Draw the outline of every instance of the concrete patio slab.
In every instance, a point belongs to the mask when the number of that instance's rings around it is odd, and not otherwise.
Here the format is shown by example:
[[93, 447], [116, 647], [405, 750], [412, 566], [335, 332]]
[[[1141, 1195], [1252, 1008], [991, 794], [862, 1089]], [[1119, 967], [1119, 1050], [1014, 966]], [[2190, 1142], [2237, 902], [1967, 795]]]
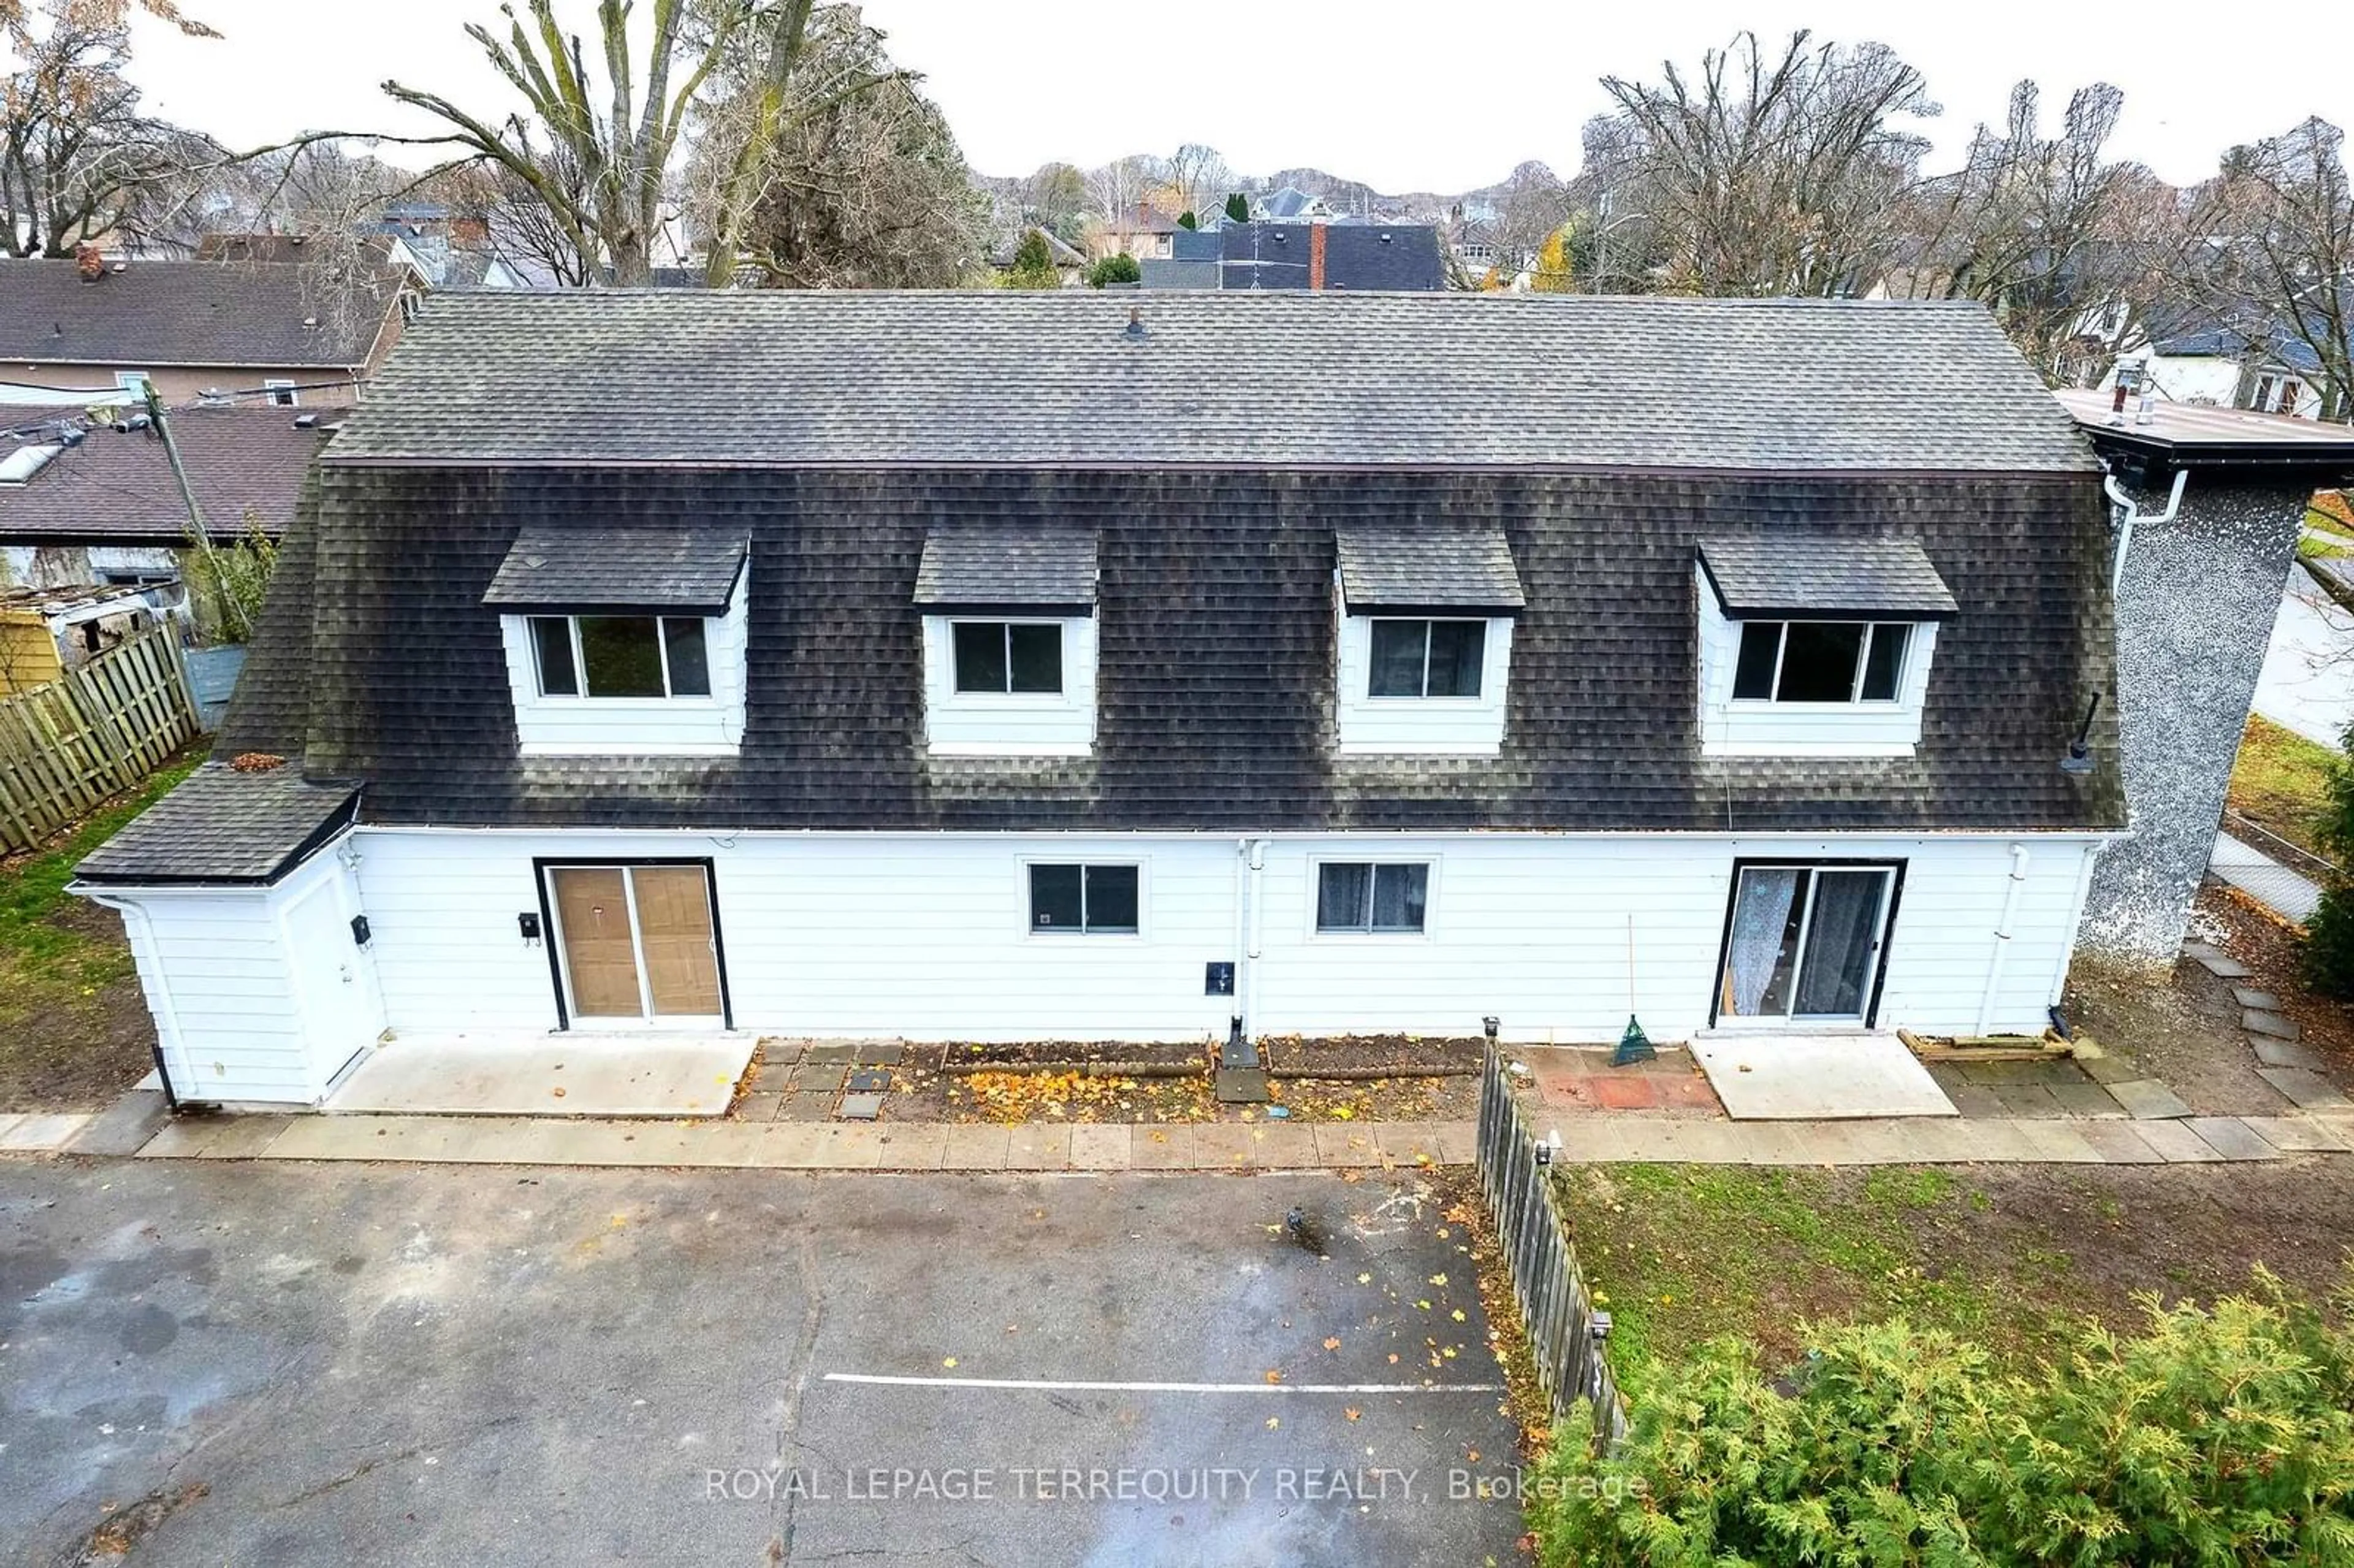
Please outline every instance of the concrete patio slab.
[[886, 1124], [878, 1129], [881, 1156], [877, 1168], [885, 1171], [937, 1171], [944, 1167], [949, 1130], [945, 1124]]
[[2241, 1026], [2250, 1033], [2291, 1042], [2301, 1040], [2301, 1025], [2277, 1012], [2253, 1009], [2244, 1009], [2241, 1015]]
[[2052, 1121], [2022, 1121], [2017, 1124], [2019, 1130], [2035, 1150], [2038, 1160], [2061, 1163], [2100, 1163], [2105, 1161], [2102, 1152], [2081, 1134], [2075, 1122], [2055, 1120]]
[[2323, 1058], [2309, 1047], [2303, 1044], [2264, 1036], [2249, 1035], [2248, 1043], [2258, 1061], [2266, 1067], [2300, 1069], [2317, 1073], [2326, 1071], [2327, 1065]]
[[2241, 1118], [2258, 1135], [2285, 1153], [2311, 1152], [2346, 1152], [2354, 1150], [2354, 1139], [2349, 1139], [2346, 1133], [2315, 1118], [2293, 1116]]
[[1132, 1129], [1125, 1125], [1082, 1124], [1072, 1128], [1071, 1161], [1073, 1169], [1100, 1171], [1123, 1171], [1130, 1168]]
[[93, 1113], [72, 1112], [69, 1113], [30, 1113], [20, 1116], [0, 1132], [0, 1151], [22, 1153], [43, 1153], [61, 1150], [93, 1121]]
[[2183, 1124], [2228, 1160], [2268, 1160], [2277, 1157], [2277, 1150], [2240, 1118], [2229, 1117], [2192, 1118]]
[[2191, 1115], [2190, 1109], [2169, 1086], [2158, 1080], [2144, 1078], [2108, 1084], [2105, 1087], [2130, 1116], [2137, 1119], [2170, 1120]]
[[1959, 1114], [1925, 1066], [1893, 1033], [1842, 1035], [1729, 1034], [1694, 1041], [1691, 1050], [1729, 1117], [1735, 1121], [1898, 1117], [1951, 1117]]
[[136, 1153], [168, 1122], [171, 1112], [161, 1090], [133, 1089], [104, 1112], [98, 1113], [69, 1144], [69, 1151], [78, 1155], [99, 1157], [122, 1157]]
[[1185, 1123], [1164, 1126], [1137, 1125], [1131, 1131], [1130, 1168], [1134, 1170], [1170, 1170], [1191, 1169], [1196, 1165], [1194, 1128]]
[[2250, 978], [2253, 973], [2247, 966], [2211, 945], [2192, 942], [2185, 944], [2181, 949], [2183, 956], [2191, 959], [2217, 978], [2231, 980]]
[[1740, 1129], [1726, 1122], [1628, 1118], [1618, 1130], [1631, 1160], [1650, 1162], [1740, 1163], [1744, 1160]]
[[2232, 991], [2235, 1001], [2243, 1008], [2273, 1012], [2279, 1012], [2279, 1001], [2276, 995], [2264, 991], [2234, 986]]
[[2221, 1162], [2225, 1157], [2180, 1120], [2150, 1119], [2138, 1122], [2136, 1127], [2144, 1139], [2169, 1163]]
[[1392, 1163], [1403, 1166], [1436, 1165], [1441, 1162], [1436, 1123], [1379, 1123], [1373, 1129], [1376, 1149]]
[[1367, 1168], [1379, 1166], [1384, 1160], [1376, 1144], [1371, 1126], [1352, 1126], [1341, 1123], [1316, 1125], [1313, 1133], [1320, 1165], [1325, 1168]]
[[2106, 1163], [2163, 1163], [2166, 1158], [2139, 1130], [2143, 1124], [2127, 1120], [2085, 1121], [2073, 1128], [2077, 1136], [2096, 1150]]
[[2086, 1118], [2122, 1118], [2127, 1114], [2120, 1104], [2101, 1083], [2085, 1081], [2052, 1086], [2049, 1091], [2063, 1114], [2070, 1117]]
[[1238, 1123], [1205, 1123], [1195, 1126], [1193, 1140], [1199, 1162], [1205, 1167], [1227, 1169], [1243, 1169], [1250, 1167], [1256, 1159], [1251, 1126]]
[[1309, 1125], [1285, 1121], [1259, 1124], [1251, 1128], [1255, 1164], [1263, 1169], [1307, 1170], [1319, 1165], [1313, 1128]]
[[1067, 1125], [1025, 1124], [1010, 1128], [1006, 1170], [1044, 1171], [1067, 1169], [1071, 1162], [1071, 1128]]
[[2264, 1066], [2256, 1069], [2257, 1075], [2299, 1109], [2337, 1109], [2354, 1105], [2332, 1080], [2320, 1072], [2302, 1068]]
[[758, 1042], [750, 1034], [604, 1034], [573, 1032], [559, 1035], [424, 1035], [398, 1038], [375, 1048], [329, 1099], [328, 1111], [415, 1115], [546, 1115], [677, 1118], [724, 1115]]

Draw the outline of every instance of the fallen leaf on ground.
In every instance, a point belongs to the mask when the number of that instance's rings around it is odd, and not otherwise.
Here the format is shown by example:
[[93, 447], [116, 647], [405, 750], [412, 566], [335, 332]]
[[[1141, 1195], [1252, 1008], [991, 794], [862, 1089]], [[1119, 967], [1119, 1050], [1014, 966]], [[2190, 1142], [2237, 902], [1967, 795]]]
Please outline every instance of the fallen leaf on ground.
[[1336, 1337], [1328, 1337], [1323, 1342], [1323, 1348], [1328, 1351], [1337, 1351], [1341, 1346], [1341, 1340]]

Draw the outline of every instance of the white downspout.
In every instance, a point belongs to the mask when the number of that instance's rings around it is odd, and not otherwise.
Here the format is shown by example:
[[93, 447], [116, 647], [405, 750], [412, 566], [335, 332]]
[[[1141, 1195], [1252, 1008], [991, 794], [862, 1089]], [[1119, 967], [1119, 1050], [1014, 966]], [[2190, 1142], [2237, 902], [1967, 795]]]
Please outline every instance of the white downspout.
[[179, 1086], [175, 1084], [169, 1058], [177, 1055], [184, 1072], [191, 1070], [168, 982], [162, 970], [161, 958], [151, 918], [143, 906], [90, 891], [82, 894], [92, 903], [118, 911], [129, 925], [134, 923], [143, 938], [144, 948], [156, 964], [153, 999], [159, 1010], [157, 1047], [154, 1057], [158, 1078], [167, 1107], [176, 1111], [182, 1100]]
[[1995, 934], [1995, 946], [1975, 1032], [1981, 1038], [1989, 1033], [2011, 937], [2018, 904], [2031, 856], [2023, 843], [2010, 846], [2011, 866], [1999, 920]]
[[2163, 513], [2145, 517], [2140, 514], [2138, 504], [2123, 492], [2113, 473], [2105, 478], [2104, 489], [2110, 501], [2120, 510], [2119, 535], [2113, 567], [2112, 588], [2113, 599], [2120, 588], [2127, 555], [2137, 522], [2147, 526], [2158, 526], [2174, 521], [2178, 514], [2187, 482], [2188, 469], [2176, 471], [2167, 508]]
[[1258, 1007], [1259, 962], [1263, 949], [1264, 904], [1262, 894], [1266, 843], [1264, 840], [1251, 840], [1249, 852], [1248, 937], [1246, 951], [1246, 986], [1245, 1021], [1246, 1038], [1255, 1038], [1261, 1029]]
[[2091, 885], [2099, 855], [2105, 845], [2094, 845], [2085, 851], [2073, 898], [2059, 963], [2049, 1000], [2049, 1006], [2056, 1010], [2063, 999], [2072, 965], [2073, 948], [2080, 938], [2081, 924], [2088, 903]]
[[1239, 1034], [1245, 1023], [1246, 992], [1250, 969], [1247, 959], [1249, 911], [1256, 891], [1251, 885], [1249, 869], [1252, 842], [1247, 837], [1237, 837], [1234, 880], [1234, 927], [1232, 949], [1236, 969], [1230, 1003], [1230, 1038]]

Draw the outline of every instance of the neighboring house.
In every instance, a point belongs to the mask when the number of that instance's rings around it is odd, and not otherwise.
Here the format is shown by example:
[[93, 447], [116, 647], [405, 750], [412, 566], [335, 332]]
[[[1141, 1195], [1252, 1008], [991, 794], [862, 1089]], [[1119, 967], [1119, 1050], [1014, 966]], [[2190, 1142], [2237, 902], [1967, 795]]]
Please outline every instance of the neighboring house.
[[186, 1097], [315, 1102], [382, 1035], [527, 1041], [566, 1029], [1022, 1041], [1476, 1033], [1489, 1015], [1512, 1041], [1615, 1041], [1634, 1012], [1652, 1034], [2041, 1032], [2062, 986], [2093, 854], [2126, 825], [2109, 716], [2072, 759], [2086, 705], [2114, 681], [2103, 475], [2076, 429], [1978, 308], [1776, 299], [761, 291], [437, 295], [322, 462], [318, 515], [291, 535], [217, 758], [79, 867], [79, 889], [124, 911], [169, 1075]]
[[1196, 230], [1179, 229], [1172, 237], [1169, 258], [1147, 260], [1140, 263], [1141, 285], [1148, 290], [1190, 289], [1214, 290], [1221, 286], [1221, 263], [1224, 251], [1223, 231], [1232, 226], [1221, 222], [1214, 228]]
[[1142, 260], [1172, 258], [1174, 236], [1182, 230], [1172, 217], [1140, 201], [1129, 213], [1099, 223], [1087, 235], [1087, 255], [1089, 261], [1098, 260], [1114, 254], [1126, 253]]
[[1253, 220], [1284, 223], [1327, 219], [1335, 217], [1335, 211], [1324, 198], [1311, 196], [1293, 186], [1285, 185], [1252, 197], [1250, 205]]
[[2329, 397], [2321, 362], [2309, 344], [2285, 327], [2253, 334], [2232, 327], [2207, 326], [2156, 336], [2146, 349], [2121, 355], [2099, 385], [2111, 390], [2122, 380], [2135, 394], [2146, 390], [2166, 402], [2317, 418], [2323, 417]]
[[[20, 587], [59, 588], [80, 584], [129, 585], [171, 590], [170, 603], [180, 606], [186, 554], [194, 548], [190, 518], [161, 441], [141, 410], [121, 409], [117, 424], [95, 423], [82, 410], [58, 410], [46, 421], [11, 420], [14, 437], [0, 436], [0, 575]], [[261, 405], [186, 408], [170, 415], [171, 427], [209, 534], [217, 541], [234, 541], [255, 530], [274, 540], [291, 524], [310, 469], [331, 432], [313, 416]]]
[[991, 248], [988, 260], [992, 270], [1002, 276], [1012, 272], [1017, 262], [1019, 248], [1031, 234], [1044, 241], [1062, 287], [1081, 287], [1090, 260], [1087, 254], [1064, 241], [1042, 226], [1034, 225], [1004, 234]]
[[66, 671], [155, 625], [174, 610], [162, 590], [84, 584], [39, 588], [0, 586], [0, 695], [27, 691], [58, 681]]
[[1445, 263], [1436, 226], [1256, 222], [1226, 226], [1218, 235], [1222, 247], [1219, 287], [1225, 290], [1332, 290], [1437, 291], [1445, 287]]
[[276, 262], [136, 260], [106, 264], [93, 254], [82, 260], [0, 260], [0, 404], [136, 401], [142, 382], [152, 381], [167, 403], [177, 406], [215, 395], [302, 408], [348, 408], [397, 340], [419, 284], [409, 269], [371, 261], [350, 270]]

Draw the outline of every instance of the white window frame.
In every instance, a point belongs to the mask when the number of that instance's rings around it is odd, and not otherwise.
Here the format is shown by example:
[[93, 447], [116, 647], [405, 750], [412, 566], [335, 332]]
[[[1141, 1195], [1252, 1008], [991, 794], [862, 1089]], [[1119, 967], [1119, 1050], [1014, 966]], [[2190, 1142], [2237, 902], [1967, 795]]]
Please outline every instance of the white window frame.
[[[1096, 737], [1098, 629], [1095, 617], [1080, 615], [944, 612], [922, 616], [926, 744], [930, 756], [987, 758], [1086, 757], [1093, 754]], [[963, 624], [1052, 626], [1059, 629], [1062, 683], [1060, 692], [960, 692], [956, 689], [955, 628]]]
[[283, 408], [297, 408], [301, 407], [299, 383], [291, 378], [269, 378], [261, 383], [269, 406]]
[[[1433, 853], [1399, 853], [1370, 846], [1310, 853], [1305, 896], [1304, 924], [1307, 941], [1362, 946], [1367, 944], [1422, 944], [1433, 940], [1438, 924], [1442, 856]], [[1418, 930], [1394, 930], [1323, 929], [1319, 921], [1322, 869], [1327, 864], [1353, 865], [1420, 865], [1426, 872], [1423, 927]]]
[[[709, 1031], [725, 1027], [728, 994], [716, 900], [716, 867], [696, 863], [704, 875], [714, 934], [714, 957], [722, 1012], [710, 1014], [655, 1013], [636, 895], [635, 873], [639, 868], [682, 864], [674, 861], [618, 859], [610, 862], [568, 861], [540, 865], [541, 892], [546, 898], [567, 1033]], [[584, 1015], [578, 1012], [555, 874], [573, 870], [620, 870], [639, 987], [642, 1012], [635, 1018], [613, 1014]]]
[[[1375, 613], [1365, 616], [1367, 656], [1363, 698], [1368, 703], [1453, 705], [1468, 710], [1488, 705], [1488, 642], [1493, 635], [1493, 617], [1471, 615], [1405, 615]], [[1472, 694], [1451, 694], [1433, 696], [1429, 692], [1431, 629], [1440, 624], [1479, 625], [1481, 629], [1479, 690]], [[1372, 690], [1373, 637], [1380, 625], [1400, 623], [1419, 625], [1425, 629], [1420, 693], [1412, 694], [1376, 694]]]
[[[1150, 924], [1150, 869], [1147, 857], [1043, 853], [1018, 857], [1017, 912], [1025, 939], [1055, 943], [1075, 938], [1087, 938], [1089, 948], [1100, 944], [1141, 943], [1148, 939]], [[1035, 927], [1031, 899], [1032, 870], [1037, 866], [1132, 867], [1137, 874], [1137, 927], [1133, 931]]]
[[[1335, 731], [1338, 755], [1346, 758], [1424, 756], [1495, 757], [1501, 752], [1507, 726], [1515, 618], [1491, 614], [1385, 614], [1370, 606], [1361, 614], [1349, 610], [1336, 569], [1333, 577], [1335, 657]], [[1377, 620], [1432, 621], [1475, 620], [1484, 623], [1480, 689], [1479, 696], [1372, 696], [1373, 627]]]
[[[1698, 563], [1692, 568], [1696, 597], [1696, 706], [1699, 740], [1703, 757], [1908, 758], [1917, 752], [1942, 622], [1935, 618], [1877, 617], [1872, 623], [1905, 624], [1910, 628], [1894, 699], [1854, 699], [1838, 702], [1785, 702], [1771, 698], [1734, 698], [1744, 629], [1753, 621], [1728, 616]], [[1789, 624], [1809, 622], [1807, 616], [1757, 616], [1753, 620], [1781, 623], [1786, 629], [1776, 652], [1776, 685]], [[1855, 694], [1868, 663], [1869, 647], [1860, 651]]]
[[[1860, 648], [1848, 698], [1842, 701], [1787, 701], [1771, 694], [1763, 698], [1731, 696], [1730, 705], [1747, 709], [1836, 711], [1850, 707], [1896, 707], [1903, 703], [1911, 663], [1921, 639], [1921, 622], [1892, 620], [1864, 621], [1797, 619], [1760, 620], [1734, 621], [1738, 631], [1734, 642], [1734, 673], [1737, 682], [1740, 650], [1751, 626], [1775, 625], [1780, 627], [1770, 690], [1779, 690], [1790, 627], [1797, 625], [1864, 625], [1867, 633]], [[1905, 629], [1904, 647], [1900, 655], [1891, 696], [1872, 699], [1862, 694], [1873, 647], [1882, 628], [1899, 626]]]
[[[673, 615], [651, 609], [645, 616], [597, 616], [600, 619], [652, 619], [657, 622], [656, 643], [665, 691], [659, 696], [639, 694], [599, 695], [589, 693], [578, 614], [532, 613], [525, 616], [525, 637], [532, 662], [532, 673], [538, 701], [548, 703], [622, 703], [709, 704], [716, 702], [716, 680], [710, 669], [716, 617]], [[668, 658], [668, 638], [662, 623], [671, 620], [695, 620], [700, 624], [705, 656], [706, 682], [715, 691], [681, 694], [672, 690], [673, 683]], [[546, 688], [535, 627], [538, 621], [559, 620], [567, 623], [576, 683], [579, 689], [573, 693], [550, 693]]]
[[[1063, 706], [1069, 690], [1071, 642], [1066, 618], [1028, 616], [953, 615], [945, 618], [949, 623], [947, 687], [951, 695], [960, 702], [1003, 703], [1009, 705]], [[958, 683], [956, 629], [968, 626], [996, 626], [1003, 628], [1009, 690], [964, 690]], [[1051, 692], [1017, 692], [1010, 689], [1012, 663], [1011, 630], [1017, 626], [1050, 626], [1057, 630], [1058, 687]]]
[[118, 389], [143, 397], [147, 388], [153, 382], [152, 373], [147, 371], [124, 371], [119, 370], [114, 373]]

